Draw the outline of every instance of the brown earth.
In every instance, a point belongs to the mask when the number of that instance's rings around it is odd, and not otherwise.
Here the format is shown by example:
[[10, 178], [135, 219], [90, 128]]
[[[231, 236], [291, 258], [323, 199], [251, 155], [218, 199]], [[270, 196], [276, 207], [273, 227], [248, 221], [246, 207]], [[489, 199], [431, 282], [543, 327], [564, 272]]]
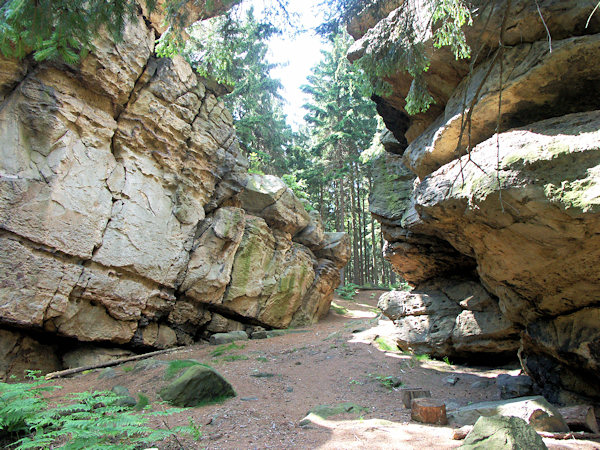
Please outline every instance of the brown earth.
[[[237, 343], [242, 347], [213, 358], [214, 345], [198, 344], [163, 356], [162, 360], [193, 359], [209, 364], [220, 372], [235, 388], [238, 396], [221, 404], [189, 409], [166, 420], [169, 427], [187, 425], [190, 418], [201, 427], [203, 435], [198, 442], [184, 436], [157, 443], [155, 447], [161, 449], [267, 449], [274, 448], [365, 449], [441, 449], [458, 447], [461, 442], [451, 440], [453, 426], [429, 426], [410, 421], [410, 410], [403, 407], [399, 390], [384, 386], [380, 380], [389, 376], [400, 377], [403, 387], [422, 387], [430, 390], [433, 397], [445, 401], [448, 406], [499, 399], [494, 379], [500, 373], [520, 373], [517, 365], [495, 369], [448, 364], [442, 361], [424, 360], [397, 352], [384, 352], [374, 340], [392, 329], [392, 323], [379, 317], [376, 304], [381, 291], [361, 291], [351, 302], [335, 297], [333, 309], [324, 320], [312, 327], [265, 340], [253, 340]], [[110, 389], [117, 384], [127, 387], [135, 398], [139, 392], [146, 395], [153, 401], [157, 400], [156, 387], [162, 380], [164, 368], [151, 369], [140, 373], [132, 373], [133, 362], [116, 368], [117, 377], [98, 380], [99, 370], [68, 379], [55, 380], [54, 384], [61, 385], [60, 396], [72, 392]], [[336, 405], [350, 401], [365, 408], [362, 413], [347, 413], [316, 420], [303, 426], [299, 424], [311, 408], [320, 405]], [[600, 443], [579, 440], [563, 441], [544, 439], [550, 449], [600, 449]], [[460, 379], [455, 386], [444, 383], [443, 378], [454, 375]], [[485, 387], [472, 387], [473, 382], [491, 380]], [[274, 375], [270, 377], [254, 377], [258, 373]]]

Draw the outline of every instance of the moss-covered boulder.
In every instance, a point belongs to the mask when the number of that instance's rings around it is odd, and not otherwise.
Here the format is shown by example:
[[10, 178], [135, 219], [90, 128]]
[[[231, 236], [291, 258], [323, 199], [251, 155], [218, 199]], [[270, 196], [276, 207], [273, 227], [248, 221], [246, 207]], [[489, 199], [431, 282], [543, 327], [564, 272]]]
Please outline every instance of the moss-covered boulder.
[[194, 365], [188, 369], [179, 377], [162, 389], [159, 394], [162, 399], [175, 406], [182, 407], [194, 407], [209, 403], [220, 401], [235, 396], [235, 391], [229, 382], [213, 369], [203, 365]]
[[460, 448], [467, 450], [484, 449], [482, 448], [509, 450], [534, 449], [538, 450], [547, 449], [541, 437], [536, 433], [534, 429], [523, 420], [517, 417], [508, 417], [495, 416], [491, 417], [481, 417], [476, 423], [472, 430], [467, 436], [464, 443]]

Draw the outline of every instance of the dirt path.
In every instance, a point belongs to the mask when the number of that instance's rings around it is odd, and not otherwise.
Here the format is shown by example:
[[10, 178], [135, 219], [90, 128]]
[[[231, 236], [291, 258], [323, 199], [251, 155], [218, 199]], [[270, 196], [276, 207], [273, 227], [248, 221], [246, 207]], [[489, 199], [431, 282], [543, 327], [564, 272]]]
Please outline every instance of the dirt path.
[[[420, 360], [414, 357], [382, 351], [374, 340], [392, 326], [390, 321], [379, 319], [375, 306], [381, 291], [363, 291], [352, 301], [334, 300], [334, 308], [324, 320], [313, 327], [264, 340], [252, 340], [238, 343], [241, 348], [231, 350], [217, 357], [212, 356], [215, 346], [198, 345], [167, 355], [163, 359], [196, 359], [214, 367], [233, 385], [238, 395], [222, 404], [192, 409], [168, 419], [169, 426], [186, 425], [190, 418], [202, 427], [203, 436], [200, 441], [182, 440], [184, 448], [231, 449], [307, 448], [334, 449], [397, 449], [454, 448], [461, 442], [451, 440], [452, 427], [426, 426], [410, 421], [410, 411], [403, 407], [399, 391], [384, 385], [387, 376], [399, 377], [403, 386], [421, 387], [431, 390], [433, 397], [458, 405], [499, 398], [493, 379], [500, 373], [519, 373], [517, 366], [495, 370], [452, 365], [439, 361]], [[127, 386], [133, 396], [140, 392], [155, 400], [156, 374], [153, 370], [134, 373], [126, 366], [116, 369], [117, 376], [111, 379], [98, 380], [98, 371], [56, 382], [64, 387], [60, 393], [90, 390], [109, 389], [116, 385]], [[361, 412], [340, 414], [302, 426], [301, 422], [311, 408], [320, 405], [337, 405], [350, 402], [364, 408]], [[600, 443], [545, 440], [549, 448], [600, 449]], [[181, 447], [172, 440], [156, 445], [161, 449], [173, 449]], [[459, 381], [453, 387], [443, 381], [450, 375], [458, 375]], [[480, 387], [471, 387], [477, 381], [484, 381]]]

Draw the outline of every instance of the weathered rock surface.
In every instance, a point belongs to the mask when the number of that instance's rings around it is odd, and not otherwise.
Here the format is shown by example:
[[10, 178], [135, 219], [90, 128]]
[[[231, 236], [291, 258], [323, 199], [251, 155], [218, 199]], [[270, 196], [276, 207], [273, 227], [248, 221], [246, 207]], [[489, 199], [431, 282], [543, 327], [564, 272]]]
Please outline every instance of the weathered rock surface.
[[501, 399], [508, 399], [529, 396], [536, 394], [539, 394], [532, 380], [529, 376], [525, 375], [512, 376], [508, 374], [502, 374], [497, 377], [496, 381]]
[[569, 428], [557, 409], [540, 396], [535, 397], [525, 397], [517, 399], [499, 401], [495, 402], [485, 402], [473, 404], [454, 410], [448, 413], [448, 418], [452, 421], [460, 426], [475, 424], [479, 418], [483, 416], [488, 417], [493, 416], [516, 417], [523, 419], [537, 431], [560, 432], [568, 432]]
[[263, 218], [270, 227], [286, 232], [293, 236], [309, 224], [309, 215], [300, 201], [280, 178], [270, 175], [250, 174], [245, 188], [239, 196], [243, 207], [247, 212]]
[[492, 298], [478, 282], [455, 279], [439, 279], [423, 284], [412, 292], [394, 291], [381, 295], [378, 306], [388, 318], [392, 319], [398, 328], [395, 338], [400, 349], [429, 354], [439, 358], [446, 356], [458, 358], [487, 358], [492, 357], [496, 360], [514, 356], [519, 346], [518, 339], [519, 329], [503, 317], [498, 307], [497, 299]]
[[291, 322], [293, 315], [300, 306], [304, 297], [315, 278], [315, 274], [312, 263], [312, 255], [308, 249], [285, 238], [285, 233], [278, 230], [271, 230], [263, 219], [247, 215], [245, 231], [233, 267], [231, 282], [219, 306], [224, 310], [275, 328], [285, 328]]
[[384, 247], [384, 256], [401, 276], [411, 284], [417, 284], [436, 277], [454, 274], [466, 275], [475, 268], [475, 263], [471, 258], [461, 254], [445, 241], [437, 237], [431, 228], [426, 226], [414, 209], [413, 194], [417, 178], [405, 165], [400, 156], [386, 153], [374, 160], [374, 180], [369, 199], [370, 211], [382, 225], [382, 232], [387, 242]]
[[325, 232], [324, 247], [314, 252], [315, 256], [322, 259], [327, 259], [333, 262], [339, 270], [341, 269], [347, 264], [350, 259], [351, 255], [350, 236], [345, 233], [341, 232]]
[[62, 365], [56, 354], [57, 350], [56, 346], [44, 344], [38, 340], [22, 332], [14, 330], [0, 330], [0, 379], [5, 380], [12, 376], [18, 379], [24, 379], [27, 370], [38, 370], [44, 373], [52, 372], [60, 369]]
[[[382, 57], [397, 41], [397, 31], [414, 26], [417, 40], [423, 43], [425, 52], [430, 61], [429, 70], [423, 75], [435, 102], [427, 112], [410, 116], [404, 111], [405, 99], [411, 87], [412, 77], [402, 68], [384, 79], [391, 85], [391, 93], [383, 99], [388, 110], [401, 115], [406, 123], [402, 128], [391, 129], [398, 140], [412, 142], [443, 113], [445, 107], [456, 88], [469, 75], [469, 63], [465, 60], [457, 61], [448, 49], [438, 49], [433, 46], [433, 29], [428, 15], [430, 10], [427, 3], [419, 0], [404, 2], [398, 6], [394, 0], [389, 0], [384, 3], [395, 9], [375, 25], [372, 20], [366, 10], [364, 24], [372, 28], [357, 34], [363, 36], [350, 48], [349, 59], [354, 60], [369, 55]], [[591, 12], [596, 5], [593, 0], [547, 0], [532, 4], [529, 0], [513, 1], [507, 20], [504, 41], [505, 45], [512, 46], [542, 42], [548, 47], [546, 26], [553, 41], [600, 32], [600, 18], [594, 15], [585, 27]], [[471, 1], [474, 18], [473, 26], [465, 29], [467, 40], [474, 54], [478, 54], [478, 64], [498, 48], [501, 26], [506, 10], [504, 1]], [[509, 74], [513, 67], [506, 66], [505, 76]], [[566, 70], [560, 70], [562, 75], [569, 76]], [[579, 59], [582, 68], [587, 64]], [[561, 90], [570, 88], [563, 84]], [[360, 17], [354, 22], [361, 23]], [[384, 6], [377, 6], [382, 11]]]
[[[428, 112], [409, 117], [403, 107], [412, 80], [407, 72], [400, 69], [385, 79], [392, 86], [392, 94], [376, 98], [379, 112], [398, 141], [408, 143], [402, 155], [386, 154], [375, 165], [377, 176], [370, 201], [372, 213], [380, 221], [386, 241], [385, 254], [399, 274], [419, 289], [417, 293], [431, 295], [420, 286], [437, 277], [472, 276], [474, 268], [481, 284], [498, 302], [479, 311], [467, 309], [432, 315], [431, 324], [418, 314], [396, 318], [405, 328], [406, 346], [412, 339], [424, 347], [448, 346], [461, 336], [473, 344], [484, 330], [511, 323], [513, 337], [522, 329], [520, 356], [523, 367], [549, 400], [566, 403], [600, 398], [593, 376], [600, 369], [598, 347], [600, 328], [597, 318], [600, 280], [596, 268], [600, 260], [598, 211], [600, 200], [599, 180], [600, 76], [596, 62], [600, 54], [600, 14], [590, 16], [596, 1], [535, 1], [513, 1], [506, 20], [503, 51], [498, 52], [500, 30], [506, 11], [505, 1], [474, 2], [473, 27], [466, 28], [466, 38], [477, 56], [470, 75], [467, 61], [456, 61], [450, 53], [432, 48], [433, 30], [426, 25], [427, 13], [419, 2], [406, 2], [370, 28], [348, 53], [354, 59], [389, 49], [397, 30], [411, 18], [431, 63], [425, 77], [436, 103]], [[459, 143], [464, 104], [473, 116]], [[465, 356], [478, 346], [463, 347]], [[495, 337], [488, 339], [488, 346], [493, 349]]]
[[542, 450], [547, 448], [540, 435], [525, 421], [518, 417], [510, 417], [495, 416], [491, 417], [483, 417], [479, 418], [472, 430], [469, 433], [460, 448], [467, 450], [472, 450], [484, 448], [508, 450], [531, 449], [537, 449]]
[[293, 327], [305, 326], [316, 322], [325, 316], [329, 311], [335, 290], [339, 285], [341, 281], [340, 276], [340, 272], [335, 263], [327, 259], [320, 259], [315, 270], [315, 279], [305, 295], [299, 308], [295, 313], [290, 324]]
[[309, 214], [310, 220], [308, 225], [300, 232], [294, 236], [293, 240], [307, 247], [313, 251], [320, 250], [325, 244], [325, 232], [321, 217], [317, 211], [311, 211]]
[[[198, 76], [183, 58], [155, 59], [154, 42], [163, 18], [145, 13], [126, 25], [123, 41], [115, 44], [107, 34], [99, 36], [95, 50], [78, 65], [68, 66], [58, 63], [19, 62], [0, 59], [0, 325], [18, 326], [21, 330], [36, 329], [39, 333], [107, 346], [116, 344], [134, 348], [164, 348], [193, 342], [215, 332], [239, 329], [241, 323], [279, 328], [287, 327], [298, 310], [307, 323], [326, 313], [334, 289], [339, 283], [339, 271], [347, 262], [349, 247], [346, 235], [325, 236], [320, 219], [305, 212], [303, 203], [276, 177], [248, 176], [246, 159], [240, 152], [231, 117], [212, 84]], [[3, 377], [16, 371], [15, 355], [23, 355], [33, 366], [59, 368], [42, 357], [44, 350], [21, 336], [2, 353]], [[234, 3], [229, 1], [211, 2], [209, 10], [187, 9], [187, 20], [215, 14]], [[59, 361], [65, 349], [47, 346]], [[34, 354], [40, 356], [39, 364], [31, 361]], [[310, 249], [326, 252], [316, 257]]]
[[62, 358], [63, 360], [63, 365], [67, 368], [75, 368], [100, 364], [127, 357], [133, 355], [133, 352], [125, 349], [116, 348], [84, 347], [65, 353]]
[[[600, 51], [600, 34], [554, 41], [551, 50], [547, 42], [540, 41], [532, 44], [522, 44], [505, 51], [501, 64], [492, 58], [477, 67], [470, 79], [465, 79], [453, 92], [442, 115], [410, 144], [404, 153], [404, 160], [408, 167], [422, 179], [438, 168], [464, 154], [468, 146], [472, 148], [495, 133], [498, 119], [498, 103], [501, 92], [502, 102], [501, 131], [520, 126], [542, 119], [561, 115], [586, 108], [586, 103], [592, 108], [599, 105], [592, 98], [597, 95], [600, 68], [589, 62], [594, 60]], [[464, 129], [461, 139], [462, 110], [465, 103], [469, 105], [474, 102], [468, 139]], [[570, 67], [559, 76], [555, 76], [563, 67]]]

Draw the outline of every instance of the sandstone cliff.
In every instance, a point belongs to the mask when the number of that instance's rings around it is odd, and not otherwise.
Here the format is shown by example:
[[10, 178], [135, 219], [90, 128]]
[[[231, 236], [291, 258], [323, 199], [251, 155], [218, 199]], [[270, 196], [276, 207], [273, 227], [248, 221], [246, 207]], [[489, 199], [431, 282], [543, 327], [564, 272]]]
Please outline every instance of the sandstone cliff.
[[230, 112], [182, 58], [156, 59], [153, 54], [160, 17], [143, 17], [141, 10], [135, 22], [127, 24], [124, 41], [117, 43], [105, 36], [99, 38], [94, 51], [75, 67], [55, 62], [40, 63], [0, 60], [0, 325], [3, 329], [0, 353], [0, 378], [26, 368], [50, 370], [60, 365], [60, 357], [83, 342], [144, 348], [161, 348], [191, 343], [210, 332], [258, 326], [277, 329], [310, 323], [327, 313], [342, 268], [348, 261], [348, 243], [342, 236], [324, 233], [318, 217], [311, 217], [290, 190], [277, 177], [247, 176], [247, 162], [240, 152]]
[[[597, 268], [600, 262], [600, 65], [600, 18], [590, 15], [597, 1], [537, 1], [512, 1], [505, 23], [503, 49], [498, 49], [507, 2], [473, 2], [474, 26], [466, 30], [467, 40], [478, 58], [470, 69], [470, 61], [456, 61], [450, 51], [433, 49], [431, 29], [424, 29], [423, 38], [432, 65], [425, 75], [436, 103], [427, 112], [411, 117], [403, 110], [411, 79], [402, 69], [387, 78], [394, 91], [386, 98], [377, 98], [379, 110], [395, 138], [387, 137], [388, 151], [376, 164], [378, 176], [371, 199], [371, 211], [381, 223], [387, 243], [385, 253], [397, 272], [418, 288], [411, 293], [395, 293], [382, 298], [381, 307], [400, 327], [402, 345], [433, 353], [472, 357], [518, 351], [523, 367], [543, 389], [548, 399], [567, 402], [578, 396], [600, 400], [600, 391], [595, 380], [600, 369], [600, 273]], [[370, 52], [390, 36], [389, 30], [401, 24], [407, 8], [420, 8], [417, 2], [405, 2], [375, 23], [371, 12], [363, 27], [359, 16], [351, 28], [357, 41], [349, 53], [354, 60]], [[472, 106], [472, 119], [460, 140], [465, 106]], [[461, 296], [447, 290], [451, 285], [461, 286]], [[472, 284], [466, 299], [464, 283]]]

